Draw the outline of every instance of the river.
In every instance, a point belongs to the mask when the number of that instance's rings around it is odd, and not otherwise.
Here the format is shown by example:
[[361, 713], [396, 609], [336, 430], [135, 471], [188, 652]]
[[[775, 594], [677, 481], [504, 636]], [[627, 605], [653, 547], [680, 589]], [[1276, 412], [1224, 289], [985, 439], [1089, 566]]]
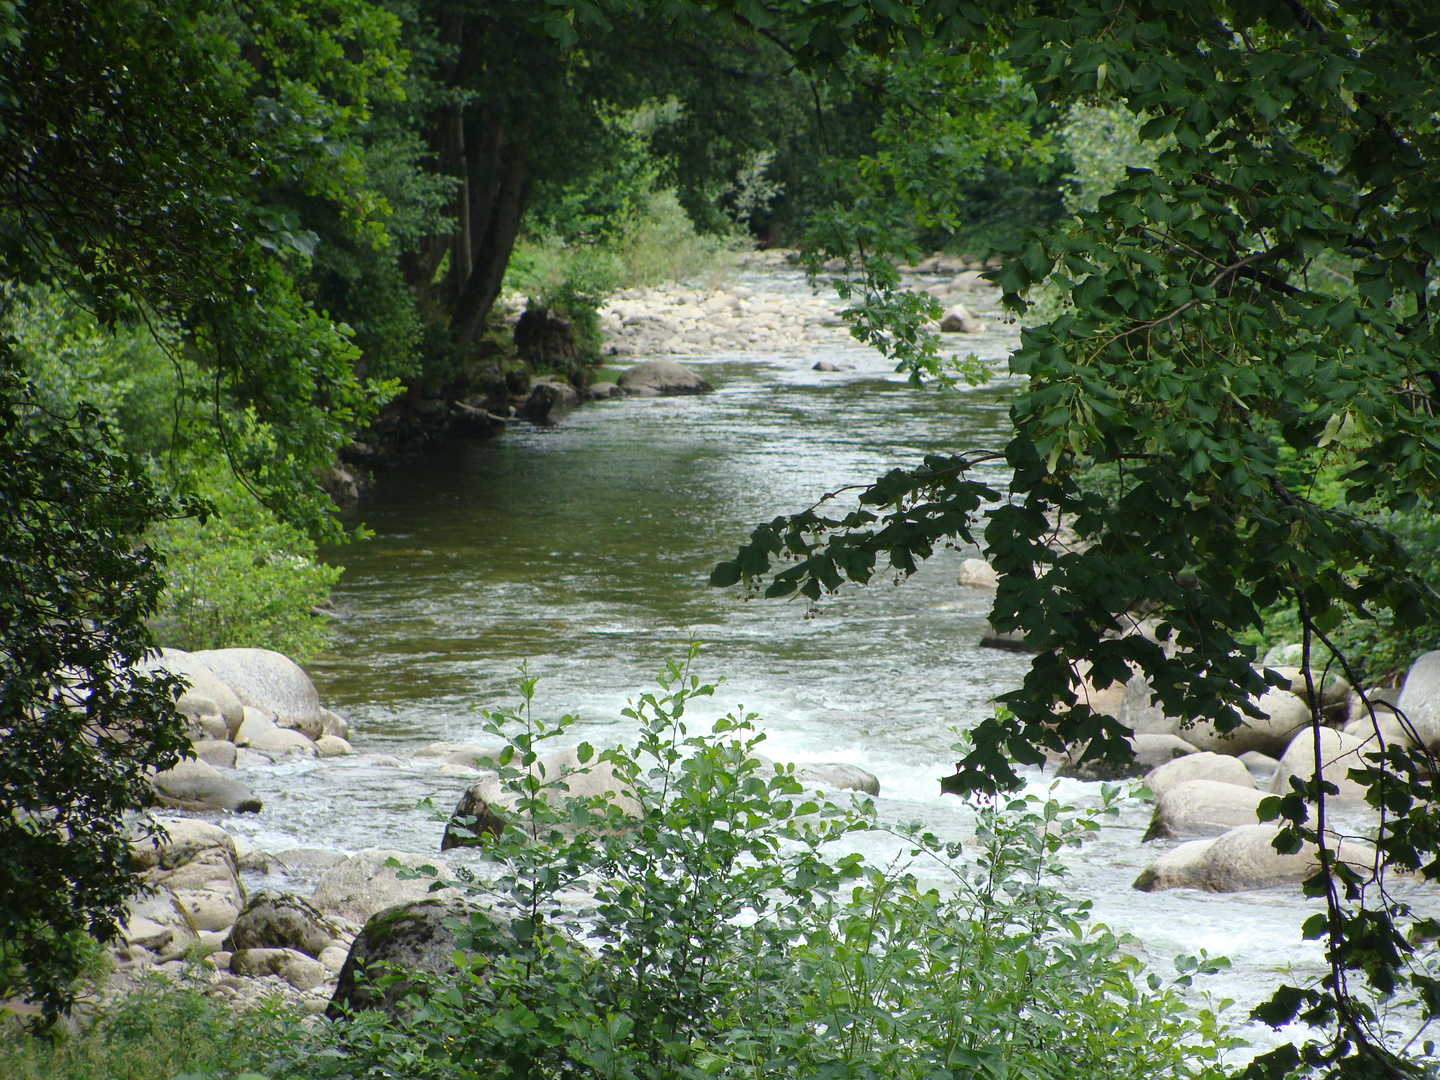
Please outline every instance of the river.
[[[416, 803], [425, 798], [447, 811], [469, 782], [412, 753], [434, 740], [485, 742], [476, 710], [512, 703], [519, 664], [540, 678], [537, 707], [546, 713], [579, 712], [576, 736], [599, 746], [628, 735], [619, 711], [694, 634], [704, 643], [700, 674], [725, 680], [714, 704], [759, 713], [769, 756], [781, 760], [850, 762], [872, 771], [882, 783], [878, 811], [885, 820], [917, 820], [948, 835], [965, 835], [972, 819], [961, 801], [940, 795], [936, 778], [954, 770], [953, 732], [989, 715], [992, 696], [1018, 684], [1029, 658], [978, 647], [990, 594], [955, 584], [958, 564], [974, 551], [942, 550], [909, 581], [848, 589], [807, 614], [805, 602], [753, 601], [706, 584], [712, 565], [733, 553], [755, 523], [811, 505], [826, 491], [866, 481], [930, 452], [1003, 447], [1013, 380], [999, 373], [1016, 334], [991, 314], [992, 331], [962, 341], [998, 367], [990, 384], [947, 394], [911, 386], [878, 355], [836, 336], [788, 351], [682, 358], [718, 387], [704, 398], [620, 399], [587, 405], [549, 428], [517, 423], [500, 439], [459, 444], [381, 476], [353, 515], [374, 537], [326, 554], [347, 567], [334, 598], [347, 613], [333, 650], [308, 665], [326, 704], [351, 720], [355, 757], [245, 768], [246, 779], [267, 801], [263, 815], [226, 822], [268, 851], [301, 845], [349, 851], [372, 846], [436, 852], [443, 825]], [[1286, 888], [1225, 897], [1188, 891], [1139, 894], [1129, 884], [1160, 846], [1139, 844], [1150, 809], [1131, 797], [1117, 820], [1071, 858], [1071, 892], [1093, 901], [1095, 918], [1135, 936], [1138, 954], [1167, 977], [1174, 956], [1202, 949], [1228, 956], [1234, 966], [1203, 989], [1240, 1002], [1231, 1015], [1238, 1023], [1286, 968], [1303, 975], [1319, 971], [1319, 950], [1300, 940], [1299, 925], [1314, 907]], [[1077, 806], [1095, 803], [1099, 785], [1062, 780], [1056, 792]], [[798, 296], [808, 290], [798, 275], [772, 275], [752, 285]], [[1268, 1029], [1246, 1024], [1244, 1034], [1262, 1046], [1276, 1041]], [[891, 842], [877, 837], [869, 854], [888, 859]], [[1052, 780], [1034, 772], [1029, 789], [1042, 793]], [[813, 371], [820, 359], [847, 370]]]

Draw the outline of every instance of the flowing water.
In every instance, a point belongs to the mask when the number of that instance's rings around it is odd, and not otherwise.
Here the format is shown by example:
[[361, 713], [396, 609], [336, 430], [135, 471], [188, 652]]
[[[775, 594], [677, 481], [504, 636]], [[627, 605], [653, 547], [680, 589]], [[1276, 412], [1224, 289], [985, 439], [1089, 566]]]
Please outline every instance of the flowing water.
[[[732, 554], [755, 523], [809, 506], [827, 491], [871, 480], [892, 466], [918, 462], [926, 452], [1001, 448], [1006, 441], [1009, 377], [949, 395], [910, 386], [874, 353], [834, 337], [794, 352], [685, 358], [718, 388], [704, 398], [621, 399], [588, 405], [549, 428], [518, 424], [497, 440], [459, 444], [383, 475], [355, 513], [374, 537], [328, 554], [347, 568], [334, 599], [348, 614], [333, 650], [309, 665], [325, 703], [351, 720], [356, 757], [246, 768], [246, 778], [267, 801], [263, 815], [226, 822], [265, 849], [386, 847], [436, 852], [443, 825], [416, 803], [426, 797], [447, 811], [469, 781], [412, 752], [434, 740], [486, 742], [477, 710], [512, 703], [519, 665], [540, 678], [537, 708], [548, 715], [579, 711], [575, 739], [601, 745], [629, 735], [619, 713], [627, 699], [648, 688], [665, 658], [682, 656], [691, 633], [703, 641], [700, 674], [725, 678], [714, 705], [759, 713], [769, 756], [779, 760], [848, 762], [868, 768], [882, 783], [879, 814], [963, 837], [974, 819], [958, 800], [940, 795], [936, 778], [954, 770], [953, 731], [989, 715], [991, 696], [1017, 685], [1029, 659], [979, 646], [990, 594], [955, 584], [959, 562], [974, 551], [944, 550], [899, 586], [883, 574], [808, 611], [804, 602], [752, 600], [706, 584], [711, 566]], [[1140, 894], [1129, 883], [1160, 850], [1139, 843], [1150, 811], [1128, 798], [1119, 819], [1072, 857], [1071, 892], [1093, 900], [1096, 918], [1136, 936], [1138, 953], [1164, 975], [1174, 956], [1203, 949], [1230, 957], [1235, 967], [1205, 988], [1249, 1006], [1262, 998], [1283, 969], [1317, 972], [1319, 952], [1300, 940], [1299, 925], [1313, 907], [1286, 888], [1224, 897], [1188, 891]], [[963, 343], [1002, 367], [1015, 335], [1004, 327]], [[1057, 792], [1078, 806], [1095, 803], [1099, 786], [1063, 780]], [[781, 275], [753, 284], [801, 293], [804, 281]], [[867, 854], [888, 860], [894, 844], [877, 837]], [[1244, 1033], [1265, 1045], [1274, 1036], [1250, 1025]], [[811, 370], [818, 359], [848, 368], [834, 373]], [[1034, 772], [1030, 789], [1043, 792], [1051, 780]]]

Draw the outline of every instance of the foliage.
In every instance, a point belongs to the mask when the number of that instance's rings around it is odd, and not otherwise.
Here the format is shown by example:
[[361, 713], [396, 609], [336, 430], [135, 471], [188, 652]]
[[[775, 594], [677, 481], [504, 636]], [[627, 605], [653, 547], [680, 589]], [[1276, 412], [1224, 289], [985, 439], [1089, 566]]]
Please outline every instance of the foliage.
[[324, 1050], [283, 1002], [273, 1001], [243, 1010], [205, 993], [205, 985], [153, 976], [103, 1009], [86, 1028], [51, 1039], [42, 1039], [0, 1025], [0, 1070], [11, 1080], [182, 1080], [258, 1078], [256, 1071], [283, 1048], [305, 1046], [317, 1051]]
[[[867, 581], [884, 557], [899, 574], [983, 517], [985, 551], [1001, 576], [991, 621], [999, 631], [1020, 630], [1039, 653], [1019, 690], [1002, 696], [1014, 715], [982, 722], [948, 790], [994, 790], [1018, 783], [1013, 762], [1039, 763], [1039, 747], [1089, 741], [1087, 757], [1128, 758], [1127, 729], [1076, 698], [1083, 664], [1097, 687], [1142, 672], [1167, 714], [1233, 729], [1268, 683], [1243, 635], [1279, 600], [1295, 603], [1307, 669], [1347, 622], [1363, 629], [1382, 613], [1400, 634], [1440, 621], [1440, 602], [1386, 522], [1415, 510], [1433, 516], [1440, 501], [1434, 322], [1440, 159], [1436, 128], [1440, 19], [1431, 4], [1085, 4], [977, 5], [945, 22], [934, 6], [868, 9], [871, 21], [900, 37], [930, 31], [955, 48], [985, 48], [1000, 35], [1005, 59], [1044, 102], [1113, 103], [1146, 120], [1139, 137], [1160, 149], [1153, 170], [1131, 170], [1112, 194], [1014, 250], [995, 276], [1012, 308], [1024, 312], [1027, 292], [1051, 281], [1074, 309], [1025, 332], [1009, 366], [1029, 382], [1011, 410], [1016, 433], [1003, 452], [1012, 476], [1004, 495], [963, 476], [985, 454], [958, 455], [884, 477], [849, 516], [789, 515], [759, 528], [738, 558], [716, 569], [717, 585], [766, 574], [775, 558], [792, 561], [766, 589], [817, 596], [847, 580]], [[1330, 1075], [1407, 1075], [1415, 1070], [1386, 1043], [1373, 1007], [1352, 990], [1352, 978], [1382, 1002], [1398, 992], [1418, 998], [1422, 1020], [1436, 1015], [1440, 991], [1410, 933], [1408, 908], [1334, 862], [1325, 833], [1327, 786], [1312, 776], [1280, 804], [1279, 848], [1317, 841], [1323, 856], [1305, 890], [1327, 900], [1327, 913], [1305, 931], [1324, 940], [1330, 971], [1316, 986], [1280, 989], [1262, 1018], [1331, 1026], [1328, 1042], [1282, 1047], [1251, 1066], [1254, 1078], [1305, 1068]], [[1378, 843], [1384, 864], [1434, 875], [1439, 869], [1430, 753], [1390, 746], [1364, 775], [1373, 805], [1386, 807]], [[1291, 475], [1317, 476], [1340, 455], [1349, 459], [1341, 505], [1318, 503]], [[1083, 480], [1093, 463], [1117, 468], [1122, 490], [1108, 497]], [[1153, 614], [1163, 646], [1129, 630], [1141, 605]], [[902, 355], [920, 374], [937, 370], [930, 355]], [[1351, 288], [1338, 294], [1331, 281], [1336, 267], [1349, 266]], [[1062, 523], [1080, 536], [1079, 547], [1056, 542]], [[816, 52], [840, 50], [844, 36], [814, 45]]]
[[165, 587], [151, 625], [158, 645], [187, 650], [239, 647], [274, 649], [301, 663], [328, 644], [328, 621], [311, 610], [323, 603], [344, 569], [317, 562], [315, 542], [294, 526], [279, 520], [243, 488], [224, 464], [213, 463], [191, 482], [216, 511], [208, 520], [186, 519], [166, 522], [150, 530], [146, 537], [166, 555]]
[[[510, 820], [472, 882], [486, 909], [454, 929], [484, 961], [465, 964], [455, 982], [435, 981], [401, 1012], [390, 1043], [346, 1041], [345, 1065], [323, 1075], [358, 1076], [375, 1069], [438, 1077], [934, 1076], [936, 1071], [1038, 1077], [1208, 1076], [1227, 1039], [1209, 1012], [1190, 1017], [1174, 991], [1147, 988], [1114, 936], [1085, 926], [1086, 911], [1056, 893], [1057, 855], [1095, 825], [1044, 798], [980, 807], [975, 853], [909, 831], [899, 835], [902, 856], [886, 868], [871, 868], [847, 846], [857, 833], [877, 830], [869, 804], [847, 811], [807, 795], [790, 771], [761, 763], [753, 718], [728, 716], [693, 734], [685, 715], [715, 690], [691, 672], [694, 649], [686, 663], [669, 665], [656, 692], [644, 694], [625, 711], [639, 728], [636, 745], [598, 753], [581, 743], [577, 771], [546, 775], [537, 764], [550, 745], [567, 740], [576, 719], [533, 716], [534, 678], [522, 679], [520, 710], [486, 713], [488, 732], [507, 741], [493, 764], [514, 797]], [[638, 801], [637, 819], [628, 818], [613, 799], [568, 797], [567, 777], [601, 768], [612, 770], [617, 792]], [[939, 890], [921, 884], [916, 872], [934, 868], [950, 882]]]
[[137, 669], [150, 644], [143, 625], [155, 609], [162, 584], [160, 555], [150, 546], [135, 547], [135, 538], [155, 521], [199, 510], [161, 497], [140, 468], [119, 452], [93, 409], [83, 405], [70, 414], [47, 413], [19, 371], [7, 343], [0, 343], [0, 642], [0, 937], [0, 998], [24, 992], [42, 1007], [47, 1024], [72, 1001], [70, 986], [85, 963], [78, 936], [112, 937], [135, 880], [128, 868], [129, 836], [122, 812], [153, 801], [147, 771], [174, 765], [187, 743], [171, 694], [176, 680]]

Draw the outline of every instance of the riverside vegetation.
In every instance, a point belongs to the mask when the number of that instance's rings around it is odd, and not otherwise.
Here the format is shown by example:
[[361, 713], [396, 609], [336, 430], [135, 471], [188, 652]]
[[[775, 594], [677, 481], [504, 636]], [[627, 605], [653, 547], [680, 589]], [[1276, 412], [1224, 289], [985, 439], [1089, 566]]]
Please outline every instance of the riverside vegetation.
[[727, 716], [700, 733], [686, 727], [686, 706], [717, 691], [692, 672], [690, 656], [661, 673], [658, 689], [631, 702], [634, 746], [597, 755], [582, 744], [579, 759], [604, 766], [640, 809], [628, 817], [611, 797], [569, 797], [565, 775], [548, 776], [534, 767], [550, 744], [568, 743], [573, 717], [544, 720], [534, 710], [535, 679], [522, 678], [520, 707], [487, 714], [487, 727], [505, 746], [492, 764], [514, 797], [514, 813], [501, 833], [485, 840], [485, 860], [455, 882], [471, 899], [448, 910], [457, 968], [450, 977], [404, 972], [409, 994], [390, 1010], [308, 1025], [271, 1008], [235, 1019], [194, 988], [154, 985], [122, 1000], [86, 1031], [53, 1044], [15, 1034], [0, 1055], [15, 1080], [105, 1077], [241, 1078], [480, 1077], [933, 1076], [937, 1067], [951, 1074], [1050, 1078], [1219, 1076], [1228, 1038], [1216, 1011], [1184, 1000], [1193, 977], [1224, 962], [1182, 957], [1172, 986], [1143, 974], [1127, 946], [1063, 896], [1060, 856], [1095, 828], [1103, 810], [1078, 815], [1051, 799], [981, 800], [976, 845], [968, 850], [912, 831], [894, 830], [900, 853], [889, 865], [871, 866], [844, 847], [852, 833], [881, 828], [868, 804], [843, 808], [808, 795], [790, 771], [762, 761], [753, 716]]

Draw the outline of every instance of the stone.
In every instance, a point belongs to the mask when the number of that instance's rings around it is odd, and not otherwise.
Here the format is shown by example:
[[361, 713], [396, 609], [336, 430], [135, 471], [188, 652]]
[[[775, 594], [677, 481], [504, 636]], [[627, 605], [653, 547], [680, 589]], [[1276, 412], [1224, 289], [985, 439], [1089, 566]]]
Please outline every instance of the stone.
[[176, 701], [176, 710], [186, 717], [189, 722], [192, 739], [197, 737], [214, 740], [228, 740], [230, 734], [228, 725], [217, 703], [211, 698], [191, 689], [184, 691]]
[[337, 980], [336, 989], [325, 1014], [334, 1020], [353, 1010], [378, 1009], [394, 1015], [401, 1001], [418, 988], [415, 981], [403, 978], [378, 988], [373, 980], [388, 968], [441, 976], [452, 975], [457, 971], [454, 958], [457, 951], [455, 932], [446, 922], [456, 920], [475, 926], [477, 916], [493, 930], [493, 951], [510, 935], [504, 924], [462, 900], [429, 898], [385, 908], [370, 917], [352, 945]]
[[318, 959], [307, 957], [293, 958], [282, 967], [279, 973], [291, 986], [300, 991], [309, 991], [325, 983], [330, 973]]
[[392, 858], [402, 865], [413, 869], [426, 865], [434, 867], [443, 879], [453, 879], [453, 871], [440, 858], [384, 849], [373, 849], [359, 852], [327, 870], [321, 877], [311, 900], [314, 907], [326, 914], [361, 923], [383, 908], [432, 896], [444, 898], [459, 895], [452, 887], [430, 893], [430, 885], [436, 880], [427, 876], [410, 879], [398, 879], [395, 868], [385, 864]]
[[592, 401], [605, 400], [624, 396], [623, 392], [616, 382], [608, 381], [593, 384], [585, 390], [585, 398]]
[[282, 976], [287, 965], [302, 959], [312, 959], [297, 951], [285, 948], [253, 948], [234, 951], [231, 957], [230, 970], [233, 974], [253, 978], [269, 976]]
[[346, 719], [322, 706], [319, 711], [322, 721], [322, 734], [334, 736], [348, 741], [350, 737], [350, 725]]
[[807, 763], [795, 765], [794, 778], [803, 784], [833, 790], [854, 790], [873, 796], [880, 796], [880, 783], [873, 774], [856, 766], [843, 763]]
[[216, 810], [226, 810], [239, 813], [261, 811], [262, 803], [243, 782], [222, 776], [211, 764], [195, 759], [182, 759], [174, 768], [153, 775], [151, 781], [163, 805], [169, 808], [197, 812]]
[[272, 732], [279, 729], [272, 715], [260, 709], [246, 706], [243, 711], [243, 719], [233, 735], [234, 744], [241, 747], [248, 747], [253, 739], [264, 733]]
[[1026, 643], [1022, 632], [1018, 630], [1001, 632], [996, 630], [990, 625], [977, 643], [979, 647], [997, 649], [1005, 651], [1027, 653], [1033, 653], [1039, 651]]
[[316, 869], [325, 870], [345, 862], [348, 857], [344, 853], [327, 849], [293, 848], [277, 853], [274, 857], [280, 864], [288, 869], [297, 870]]
[[146, 665], [151, 668], [159, 668], [184, 678], [190, 687], [181, 694], [182, 701], [188, 693], [210, 701], [216, 705], [227, 725], [229, 736], [233, 737], [241, 722], [244, 703], [224, 678], [213, 671], [193, 653], [170, 649], [162, 649], [158, 658], [152, 658]]
[[202, 739], [191, 743], [197, 759], [215, 768], [234, 769], [237, 758], [237, 748], [227, 740]]
[[[1333, 674], [1319, 687], [1321, 709], [1330, 708], [1347, 702], [1352, 689], [1347, 681]], [[1298, 666], [1284, 665], [1269, 665], [1264, 670], [1273, 671], [1287, 678], [1290, 692], [1308, 704], [1309, 700], [1308, 690], [1302, 669]], [[1312, 669], [1312, 681], [1319, 683], [1323, 673]]]
[[224, 946], [228, 950], [288, 948], [318, 958], [324, 950], [333, 946], [340, 935], [340, 928], [308, 902], [299, 897], [269, 892], [260, 892], [255, 895], [238, 915]]
[[248, 744], [250, 748], [268, 755], [277, 755], [298, 754], [302, 756], [317, 756], [319, 752], [315, 743], [299, 731], [282, 728], [277, 728], [273, 730], [262, 732], [249, 739]]
[[1196, 749], [1178, 736], [1166, 734], [1142, 733], [1127, 738], [1134, 754], [1130, 761], [1118, 764], [1097, 759], [1081, 760], [1083, 748], [1075, 748], [1072, 757], [1062, 760], [1057, 772], [1058, 776], [1094, 781], [1111, 781], [1143, 777], [1160, 765], [1197, 753]]
[[1253, 777], [1265, 777], [1267, 784], [1270, 777], [1272, 777], [1278, 765], [1278, 759], [1269, 755], [1263, 754], [1258, 751], [1248, 751], [1235, 757], [1243, 764]]
[[963, 305], [955, 304], [946, 311], [939, 324], [942, 332], [972, 334], [983, 333], [985, 329], [985, 324], [972, 315]]
[[1421, 655], [1411, 666], [1396, 704], [1397, 711], [1407, 718], [1424, 746], [1432, 751], [1440, 750], [1440, 651], [1430, 651]]
[[340, 737], [332, 735], [322, 735], [315, 742], [315, 748], [320, 757], [331, 757], [348, 755], [352, 753], [352, 747], [348, 741]]
[[321, 952], [317, 958], [328, 974], [333, 975], [337, 974], [341, 971], [348, 956], [348, 948], [336, 945], [332, 945]]
[[998, 576], [994, 569], [983, 559], [975, 558], [966, 558], [962, 564], [957, 580], [957, 585], [979, 588], [995, 588], [998, 584]]
[[[1378, 746], [1359, 737], [1329, 728], [1320, 728], [1319, 732], [1323, 779], [1339, 788], [1339, 794], [1330, 798], [1348, 802], [1363, 802], [1367, 790], [1364, 785], [1348, 777], [1348, 770], [1369, 767], [1372, 763], [1365, 760], [1362, 755], [1378, 751]], [[1298, 775], [1307, 780], [1313, 776], [1315, 765], [1315, 740], [1313, 731], [1305, 731], [1296, 736], [1280, 759], [1269, 789], [1272, 793], [1283, 794], [1291, 791], [1290, 778]]]
[[[581, 763], [574, 748], [541, 757], [532, 768], [545, 779], [538, 795], [553, 805], [564, 797], [602, 799], [618, 808], [627, 817], [638, 818], [642, 811], [640, 803], [624, 789], [611, 764], [592, 757], [587, 765]], [[485, 835], [498, 835], [512, 816], [517, 796], [503, 785], [496, 774], [491, 773], [469, 788], [460, 799], [442, 838], [441, 851], [460, 846], [476, 846]], [[472, 823], [461, 819], [475, 818]]]
[[1208, 779], [1195, 779], [1176, 784], [1158, 797], [1156, 810], [1142, 843], [1159, 838], [1179, 838], [1216, 836], [1238, 826], [1258, 823], [1257, 809], [1261, 801], [1268, 796], [1254, 788]]
[[1394, 707], [1403, 691], [1398, 687], [1374, 687], [1365, 689], [1363, 699], [1358, 691], [1352, 690], [1348, 701], [1346, 718], [1347, 722], [1369, 717], [1370, 708], [1374, 708], [1377, 714], [1383, 712], [1394, 713]]
[[535, 383], [517, 411], [518, 416], [533, 423], [540, 424], [551, 422], [571, 411], [579, 404], [580, 398], [574, 388], [567, 383], [559, 380], [543, 380]]
[[190, 888], [174, 890], [175, 901], [184, 911], [194, 929], [202, 933], [224, 931], [231, 927], [239, 912], [239, 889], [233, 885], [219, 888]]
[[1176, 786], [1194, 780], [1206, 780], [1235, 785], [1242, 788], [1255, 789], [1255, 782], [1249, 769], [1238, 758], [1208, 751], [1199, 751], [1158, 766], [1143, 777], [1145, 785], [1157, 799]]
[[134, 915], [121, 927], [121, 938], [128, 944], [154, 952], [169, 944], [176, 934], [172, 927], [154, 919], [139, 915]]
[[1272, 689], [1262, 695], [1255, 704], [1265, 716], [1261, 718], [1244, 717], [1240, 728], [1224, 735], [1219, 734], [1212, 723], [1203, 721], [1181, 731], [1181, 735], [1200, 749], [1237, 755], [1253, 749], [1271, 755], [1281, 754], [1297, 731], [1309, 725], [1311, 718], [1309, 707], [1288, 690]]
[[1381, 740], [1386, 745], [1395, 744], [1404, 747], [1412, 747], [1418, 745], [1396, 713], [1377, 708], [1373, 720], [1367, 716], [1355, 719], [1347, 723], [1341, 730], [1346, 734], [1352, 735], [1367, 743], [1365, 752], [1378, 751], [1381, 747]]
[[156, 816], [153, 820], [155, 825], [164, 830], [165, 836], [154, 835], [133, 843], [131, 847], [131, 865], [140, 870], [177, 868], [188, 863], [205, 851], [217, 849], [227, 854], [233, 862], [237, 858], [235, 844], [229, 833], [219, 826], [193, 819]]
[[[1271, 845], [1279, 829], [1275, 823], [1258, 824], [1236, 827], [1215, 838], [1189, 841], [1162, 855], [1140, 874], [1132, 885], [1135, 889], [1148, 892], [1176, 888], [1190, 888], [1223, 893], [1300, 883], [1316, 868], [1316, 848], [1308, 843], [1299, 853], [1282, 855]], [[1332, 851], [1337, 845], [1340, 858], [1362, 872], [1373, 864], [1374, 849], [1356, 839], [1332, 839]]]
[[664, 360], [649, 360], [628, 369], [617, 378], [617, 385], [629, 396], [643, 396], [641, 392], [647, 390], [652, 391], [657, 395], [683, 395], [708, 393], [713, 390], [712, 385], [696, 372], [672, 361]]
[[292, 723], [322, 722], [318, 694], [306, 673], [290, 659], [275, 651], [251, 648], [226, 649], [198, 651], [191, 655], [231, 686], [243, 704], [263, 710], [279, 722]]

